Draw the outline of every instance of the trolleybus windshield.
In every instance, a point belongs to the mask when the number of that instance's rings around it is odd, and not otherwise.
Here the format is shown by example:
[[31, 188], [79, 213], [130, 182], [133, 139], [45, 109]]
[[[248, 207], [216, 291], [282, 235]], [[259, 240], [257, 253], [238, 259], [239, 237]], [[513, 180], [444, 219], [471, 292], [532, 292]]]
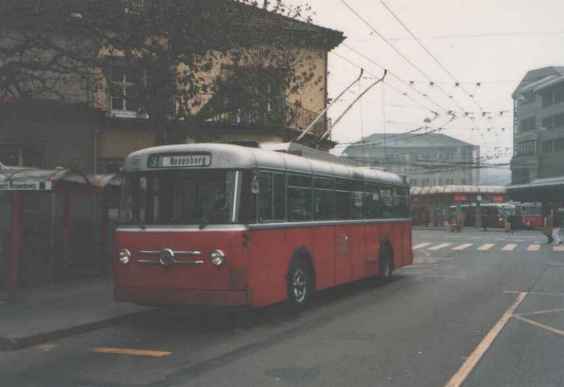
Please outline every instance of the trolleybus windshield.
[[198, 225], [202, 226], [234, 223], [236, 219], [234, 210], [236, 190], [236, 171], [215, 170], [175, 170], [129, 174], [126, 178], [122, 203], [121, 223], [125, 225]]

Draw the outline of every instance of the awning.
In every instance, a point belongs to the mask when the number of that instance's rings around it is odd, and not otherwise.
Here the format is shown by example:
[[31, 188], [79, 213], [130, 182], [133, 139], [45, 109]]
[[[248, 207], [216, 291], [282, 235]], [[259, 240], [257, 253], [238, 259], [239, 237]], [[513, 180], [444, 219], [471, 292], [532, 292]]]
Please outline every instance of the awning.
[[427, 195], [450, 194], [456, 194], [460, 193], [467, 194], [497, 194], [501, 195], [506, 193], [506, 186], [492, 186], [470, 185], [448, 185], [446, 186], [415, 187], [411, 187], [411, 195]]
[[548, 202], [553, 201], [560, 202], [564, 202], [564, 176], [560, 176], [560, 177], [537, 179], [528, 184], [514, 185], [507, 187], [507, 192], [511, 199], [526, 202]]
[[85, 185], [89, 186], [96, 190], [104, 189], [107, 185], [118, 186], [122, 183], [118, 175], [88, 175], [62, 168], [58, 168], [53, 170], [48, 170], [32, 168], [16, 167], [9, 167], [2, 165], [0, 167], [0, 191], [52, 191], [58, 184], [65, 183], [71, 183]]

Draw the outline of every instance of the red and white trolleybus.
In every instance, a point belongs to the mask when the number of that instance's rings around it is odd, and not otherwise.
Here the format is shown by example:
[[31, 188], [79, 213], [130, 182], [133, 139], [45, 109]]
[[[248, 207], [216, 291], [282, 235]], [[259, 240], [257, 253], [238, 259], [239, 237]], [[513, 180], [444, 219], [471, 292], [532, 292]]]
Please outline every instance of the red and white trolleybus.
[[306, 158], [284, 153], [224, 144], [191, 144], [149, 148], [131, 154], [125, 161], [122, 222], [116, 231], [116, 257], [114, 263], [116, 300], [149, 305], [185, 304], [265, 306], [287, 300], [297, 305], [306, 304], [314, 291], [373, 276], [389, 277], [393, 270], [412, 263], [411, 224], [409, 217], [409, 188], [398, 175], [385, 172]]

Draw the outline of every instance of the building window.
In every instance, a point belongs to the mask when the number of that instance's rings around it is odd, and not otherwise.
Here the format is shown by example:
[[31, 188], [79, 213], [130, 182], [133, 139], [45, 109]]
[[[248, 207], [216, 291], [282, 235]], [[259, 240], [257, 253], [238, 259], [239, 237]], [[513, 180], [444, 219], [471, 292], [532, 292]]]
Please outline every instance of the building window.
[[142, 14], [144, 10], [145, 2], [144, 0], [124, 0], [125, 9], [125, 13], [130, 14], [136, 15], [140, 15]]
[[543, 118], [542, 124], [543, 128], [551, 130], [554, 129], [564, 128], [564, 114], [559, 114], [551, 116], [550, 116], [544, 119]]
[[552, 153], [554, 149], [554, 145], [553, 141], [544, 141], [542, 144], [542, 152], [545, 153]]
[[521, 132], [530, 131], [535, 130], [536, 126], [536, 118], [534, 117], [529, 117], [529, 118], [521, 120], [520, 122], [520, 126], [519, 127]]
[[146, 82], [145, 72], [141, 70], [123, 66], [112, 66], [111, 71], [111, 85], [110, 89], [111, 101], [111, 111], [117, 115], [137, 117], [146, 115], [140, 103], [142, 90], [145, 86]]
[[519, 143], [516, 146], [516, 153], [518, 156], [529, 155], [535, 155], [536, 153], [536, 141], [532, 140], [533, 141], [527, 141]]
[[99, 174], [115, 174], [119, 173], [125, 161], [121, 158], [98, 158], [96, 168], [97, 168], [96, 172]]
[[561, 138], [554, 141], [554, 151], [556, 152], [560, 152], [564, 151], [564, 138]]
[[564, 102], [564, 85], [560, 85], [547, 91], [542, 94], [542, 107], [544, 108], [555, 104], [559, 104]]

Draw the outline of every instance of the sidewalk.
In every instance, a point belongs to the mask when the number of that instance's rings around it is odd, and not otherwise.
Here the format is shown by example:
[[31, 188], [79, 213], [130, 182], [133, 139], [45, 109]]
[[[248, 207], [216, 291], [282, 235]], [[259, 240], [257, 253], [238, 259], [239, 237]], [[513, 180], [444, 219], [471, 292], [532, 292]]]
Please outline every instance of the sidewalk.
[[[415, 230], [441, 231], [450, 232], [446, 226], [413, 226], [414, 231]], [[502, 228], [494, 228], [488, 227], [487, 231], [483, 231], [482, 228], [480, 228], [469, 226], [465, 226], [462, 232], [465, 230], [479, 231], [486, 232], [507, 232]], [[515, 230], [515, 232], [520, 231], [529, 231], [527, 230]]]
[[90, 279], [80, 282], [73, 282], [40, 289], [23, 290], [18, 294], [16, 302], [8, 303], [0, 292], [0, 350], [14, 350], [39, 344], [48, 341], [101, 328], [118, 322], [135, 314], [146, 312], [150, 309], [128, 304], [114, 303], [113, 298], [113, 287], [110, 279]]

